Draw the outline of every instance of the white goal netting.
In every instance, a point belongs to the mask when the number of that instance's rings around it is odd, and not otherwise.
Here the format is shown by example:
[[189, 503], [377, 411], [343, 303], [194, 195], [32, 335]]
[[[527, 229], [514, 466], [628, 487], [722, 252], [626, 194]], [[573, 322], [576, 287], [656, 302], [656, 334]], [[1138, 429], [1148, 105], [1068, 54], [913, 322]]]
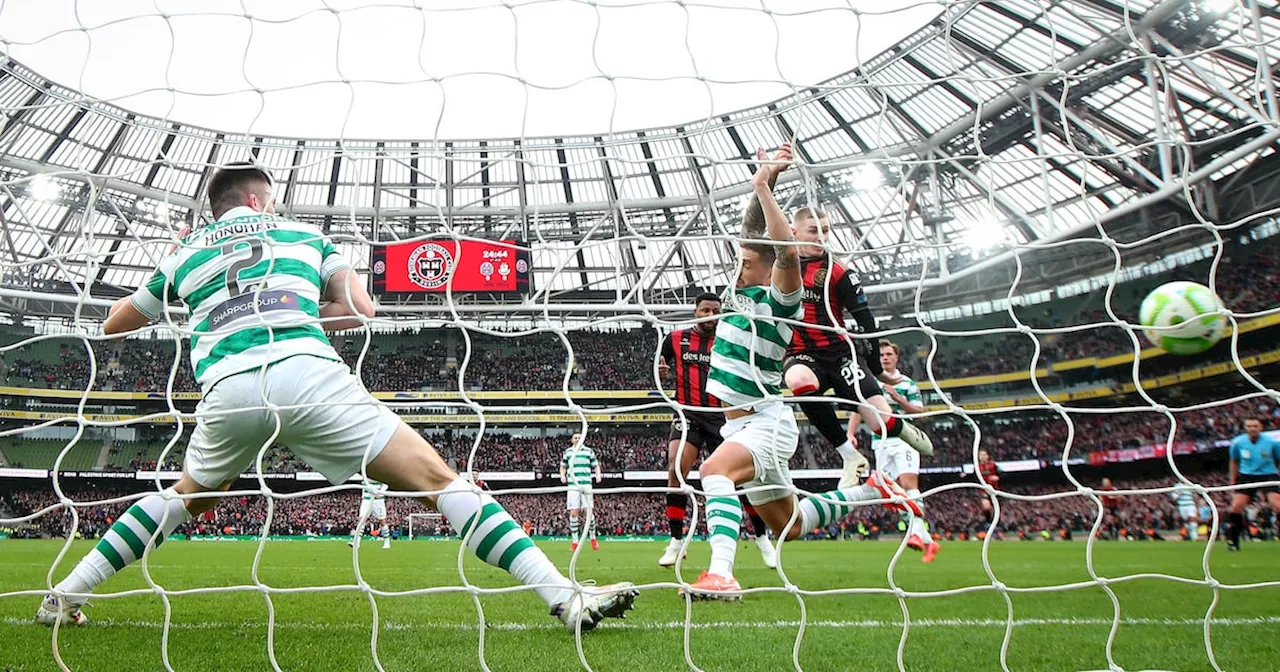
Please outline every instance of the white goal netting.
[[[456, 470], [480, 481], [534, 536], [560, 539], [566, 487], [553, 479], [572, 432], [597, 445], [609, 478], [593, 492], [601, 535], [663, 535], [627, 514], [683, 491], [695, 532], [706, 502], [696, 480], [665, 486], [666, 423], [685, 412], [658, 375], [658, 335], [695, 324], [693, 298], [733, 285], [742, 268], [737, 252], [757, 151], [794, 143], [795, 160], [774, 191], [786, 211], [820, 205], [832, 220], [826, 248], [859, 276], [881, 324], [876, 334], [829, 327], [838, 339], [893, 338], [924, 393], [925, 413], [910, 414], [940, 449], [921, 490], [939, 540], [980, 539], [981, 578], [929, 590], [905, 575], [906, 537], [887, 561], [848, 569], [849, 586], [807, 586], [784, 543], [773, 583], [746, 586], [746, 600], [795, 597], [797, 618], [750, 625], [796, 632], [789, 659], [803, 670], [808, 633], [826, 627], [888, 627], [899, 633], [895, 667], [909, 670], [913, 637], [946, 618], [912, 618], [928, 601], [985, 592], [998, 596], [1003, 610], [960, 625], [1003, 629], [998, 663], [1007, 670], [1016, 628], [1028, 623], [1105, 625], [1104, 664], [1122, 670], [1112, 645], [1133, 611], [1125, 587], [1152, 581], [1205, 588], [1202, 614], [1176, 632], [1220, 671], [1218, 604], [1223, 595], [1280, 586], [1280, 581], [1224, 581], [1210, 559], [1227, 511], [1222, 441], [1244, 418], [1276, 409], [1274, 326], [1280, 323], [1280, 270], [1272, 263], [1279, 210], [1270, 164], [1280, 133], [1274, 65], [1280, 57], [1280, 15], [1274, 2], [1026, 0], [987, 2], [564, 2], [514, 2], [80, 3], [0, 2], [0, 366], [5, 374], [0, 474], [16, 485], [0, 503], [0, 532], [66, 538], [41, 584], [0, 582], [0, 601], [39, 600], [80, 556], [73, 543], [105, 514], [171, 484], [197, 415], [183, 310], [121, 342], [101, 335], [107, 306], [145, 282], [182, 233], [211, 219], [203, 194], [213, 167], [251, 159], [275, 176], [280, 214], [319, 226], [379, 296], [379, 313], [333, 341], [369, 389], [429, 437]], [[476, 584], [464, 544], [449, 584], [389, 590], [372, 586], [357, 547], [347, 581], [286, 588], [259, 579], [275, 537], [345, 537], [356, 520], [358, 481], [329, 487], [280, 447], [269, 443], [227, 496], [233, 515], [191, 521], [187, 536], [256, 539], [250, 581], [176, 589], [155, 582], [148, 568], [166, 553], [149, 546], [139, 562], [146, 589], [96, 591], [97, 610], [110, 611], [112, 598], [154, 595], [164, 606], [159, 660], [172, 671], [170, 597], [248, 592], [265, 600], [269, 664], [279, 671], [274, 600], [330, 591], [368, 597], [371, 664], [384, 670], [379, 607], [395, 600], [456, 593], [473, 597], [477, 646], [456, 652], [487, 670], [484, 597], [515, 591]], [[1152, 351], [1137, 326], [1138, 288], [1176, 273], [1210, 286], [1224, 300], [1232, 335], [1205, 356], [1182, 358]], [[999, 538], [1065, 536], [1078, 523], [1086, 580], [1009, 579], [998, 557]], [[1186, 525], [1206, 535], [1200, 565], [1175, 576], [1163, 567], [1096, 563], [1101, 537], [1162, 536]], [[690, 669], [718, 668], [715, 652], [698, 646], [699, 606], [686, 601], [682, 620], [644, 622], [644, 607], [692, 581], [690, 558], [660, 581], [639, 581], [638, 627], [679, 631]], [[801, 497], [830, 489], [841, 466], [832, 447], [808, 433], [792, 465]], [[896, 599], [901, 617], [891, 622], [811, 620], [812, 606], [839, 595]], [[1027, 599], [1100, 589], [1107, 611], [1045, 619], [1021, 615]], [[388, 493], [389, 520], [410, 538], [447, 532], [444, 521], [399, 493]], [[58, 627], [40, 659], [67, 669], [94, 669], [65, 655], [67, 632]], [[874, 536], [864, 531], [871, 504], [821, 536]], [[1100, 490], [1100, 466], [1137, 461], [1113, 491]], [[1188, 488], [1198, 516], [1155, 515]], [[576, 634], [577, 661], [590, 670], [605, 654]], [[981, 479], [980, 450], [996, 458], [1006, 484]], [[567, 564], [576, 586], [588, 581], [583, 544]], [[106, 481], [126, 472], [152, 489], [126, 492]], [[1187, 475], [1183, 456], [1203, 453], [1214, 470]], [[315, 515], [347, 507], [347, 528]], [[1110, 501], [1137, 502], [1124, 519]], [[835, 399], [844, 417], [862, 402]]]

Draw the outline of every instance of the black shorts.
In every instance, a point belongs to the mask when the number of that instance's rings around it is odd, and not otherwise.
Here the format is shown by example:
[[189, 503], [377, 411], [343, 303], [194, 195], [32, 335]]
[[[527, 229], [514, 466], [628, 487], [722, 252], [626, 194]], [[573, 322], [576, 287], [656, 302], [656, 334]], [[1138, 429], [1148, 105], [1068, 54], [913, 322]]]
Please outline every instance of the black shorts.
[[[1251, 484], [1280, 481], [1280, 475], [1271, 474], [1265, 475], [1238, 474], [1237, 481], [1237, 486], [1246, 486]], [[1263, 485], [1254, 487], [1241, 487], [1233, 492], [1247, 495], [1252, 499], [1257, 493], [1265, 496], [1272, 492], [1278, 492], [1277, 487], [1273, 485]]]
[[794, 366], [803, 365], [811, 369], [817, 377], [819, 384], [818, 394], [823, 394], [832, 389], [837, 397], [855, 402], [859, 402], [884, 393], [874, 378], [867, 374], [865, 366], [851, 355], [847, 347], [836, 346], [817, 350], [807, 350], [789, 355], [784, 361], [783, 375], [785, 380], [786, 372]]
[[[684, 415], [688, 422], [688, 431], [685, 440], [697, 448], [700, 454], [709, 454], [717, 448], [722, 441], [720, 431], [725, 423], [725, 415], [718, 413], [705, 413], [685, 411]], [[682, 433], [682, 424], [678, 414], [672, 425], [669, 434], [669, 441], [680, 440]]]

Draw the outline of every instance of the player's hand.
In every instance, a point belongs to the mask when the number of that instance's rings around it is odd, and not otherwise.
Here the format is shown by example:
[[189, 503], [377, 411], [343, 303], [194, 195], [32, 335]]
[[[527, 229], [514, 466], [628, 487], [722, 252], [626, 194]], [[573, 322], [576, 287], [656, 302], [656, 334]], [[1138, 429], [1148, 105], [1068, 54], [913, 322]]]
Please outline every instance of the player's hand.
[[[790, 166], [792, 159], [792, 153], [790, 144], [785, 144], [770, 158], [763, 148], [758, 148], [756, 154], [757, 161], [761, 162], [753, 178], [753, 186], [770, 188], [778, 175]], [[771, 160], [775, 163], [764, 163]]]
[[659, 377], [664, 379], [668, 377], [670, 373], [670, 367], [665, 361], [661, 361], [658, 365], [658, 373]]
[[[178, 240], [180, 241], [191, 233], [191, 229], [190, 225], [184, 225], [177, 236]], [[171, 254], [177, 251], [179, 247], [179, 243], [173, 243], [166, 254]]]

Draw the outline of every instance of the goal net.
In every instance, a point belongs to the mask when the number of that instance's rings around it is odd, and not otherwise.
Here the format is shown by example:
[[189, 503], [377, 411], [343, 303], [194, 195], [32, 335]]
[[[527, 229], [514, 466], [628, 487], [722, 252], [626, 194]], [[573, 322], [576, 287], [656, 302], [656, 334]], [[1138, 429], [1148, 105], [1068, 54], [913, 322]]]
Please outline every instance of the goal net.
[[[1234, 498], [1280, 482], [1231, 483], [1228, 444], [1254, 418], [1269, 437], [1280, 425], [1278, 228], [1280, 11], [1265, 0], [894, 2], [213, 2], [199, 3], [0, 3], [0, 582], [0, 624], [17, 668], [104, 669], [102, 651], [119, 651], [120, 669], [188, 664], [202, 645], [183, 628], [248, 638], [245, 666], [308, 669], [405, 665], [406, 631], [438, 633], [439, 662], [506, 670], [541, 656], [590, 669], [645, 662], [664, 669], [837, 669], [856, 655], [875, 667], [1237, 668], [1267, 664], [1275, 562], [1225, 560], [1222, 539]], [[448, 464], [492, 493], [580, 588], [597, 579], [634, 581], [642, 590], [634, 616], [595, 643], [578, 632], [565, 647], [503, 637], [541, 637], [528, 592], [495, 578], [462, 547], [445, 557], [415, 543], [373, 559], [291, 539], [345, 538], [358, 516], [361, 475], [333, 486], [275, 440], [263, 445], [218, 509], [179, 528], [176, 539], [248, 540], [239, 546], [139, 545], [139, 563], [94, 592], [97, 629], [36, 631], [30, 612], [130, 504], [178, 479], [202, 398], [190, 365], [192, 326], [175, 303], [161, 320], [118, 340], [102, 335], [109, 307], [141, 286], [187, 232], [213, 222], [205, 194], [214, 167], [249, 160], [271, 173], [280, 215], [318, 227], [377, 297], [377, 315], [330, 339], [367, 389], [430, 440]], [[670, 332], [708, 322], [694, 315], [700, 293], [727, 296], [742, 274], [758, 157], [790, 143], [795, 158], [772, 192], [786, 214], [821, 212], [830, 225], [804, 299], [816, 337], [855, 347], [884, 338], [878, 354], [918, 384], [918, 410], [893, 409], [933, 439], [935, 453], [918, 464], [927, 542], [943, 547], [936, 563], [917, 567], [915, 520], [864, 504], [778, 548], [776, 572], [740, 550], [743, 610], [691, 601], [686, 592], [706, 562], [705, 495], [693, 474], [667, 485], [667, 443], [695, 430], [661, 350]], [[1201, 355], [1179, 357], [1149, 345], [1137, 306], [1153, 287], [1175, 279], [1205, 284], [1222, 300], [1230, 335]], [[797, 496], [831, 491], [844, 468], [840, 445], [805, 418], [813, 404], [835, 405], [842, 430], [869, 400], [828, 395], [802, 403], [783, 393], [803, 425], [790, 470]], [[567, 544], [566, 493], [557, 470], [576, 433], [595, 450], [603, 473], [581, 522], [605, 539], [602, 551]], [[387, 493], [388, 521], [405, 521], [409, 539], [457, 529], [404, 493]], [[878, 325], [862, 330], [823, 284], [841, 266], [864, 290]], [[675, 569], [658, 567], [675, 495], [688, 495], [688, 533]], [[1266, 496], [1248, 503], [1245, 538], [1276, 538]], [[883, 472], [891, 458], [863, 432], [858, 445]], [[825, 377], [869, 375], [862, 368], [817, 367]], [[608, 539], [647, 539], [619, 550]], [[136, 633], [148, 646], [119, 647]]]

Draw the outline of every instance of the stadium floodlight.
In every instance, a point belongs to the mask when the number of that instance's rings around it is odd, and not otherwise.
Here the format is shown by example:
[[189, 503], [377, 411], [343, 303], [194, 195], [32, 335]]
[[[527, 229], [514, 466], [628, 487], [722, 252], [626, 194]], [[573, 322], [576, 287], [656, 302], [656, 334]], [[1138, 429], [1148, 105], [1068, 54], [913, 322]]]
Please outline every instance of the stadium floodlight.
[[990, 212], [982, 215], [962, 220], [962, 237], [965, 246], [973, 252], [977, 253], [998, 247], [1007, 241], [1007, 231], [1002, 221]]
[[39, 175], [31, 180], [29, 188], [29, 193], [32, 198], [41, 201], [53, 201], [59, 198], [62, 193], [62, 188], [50, 177], [43, 175]]
[[884, 185], [884, 177], [880, 169], [874, 164], [868, 164], [860, 167], [856, 170], [851, 180], [852, 186], [859, 191], [870, 191], [878, 188]]

